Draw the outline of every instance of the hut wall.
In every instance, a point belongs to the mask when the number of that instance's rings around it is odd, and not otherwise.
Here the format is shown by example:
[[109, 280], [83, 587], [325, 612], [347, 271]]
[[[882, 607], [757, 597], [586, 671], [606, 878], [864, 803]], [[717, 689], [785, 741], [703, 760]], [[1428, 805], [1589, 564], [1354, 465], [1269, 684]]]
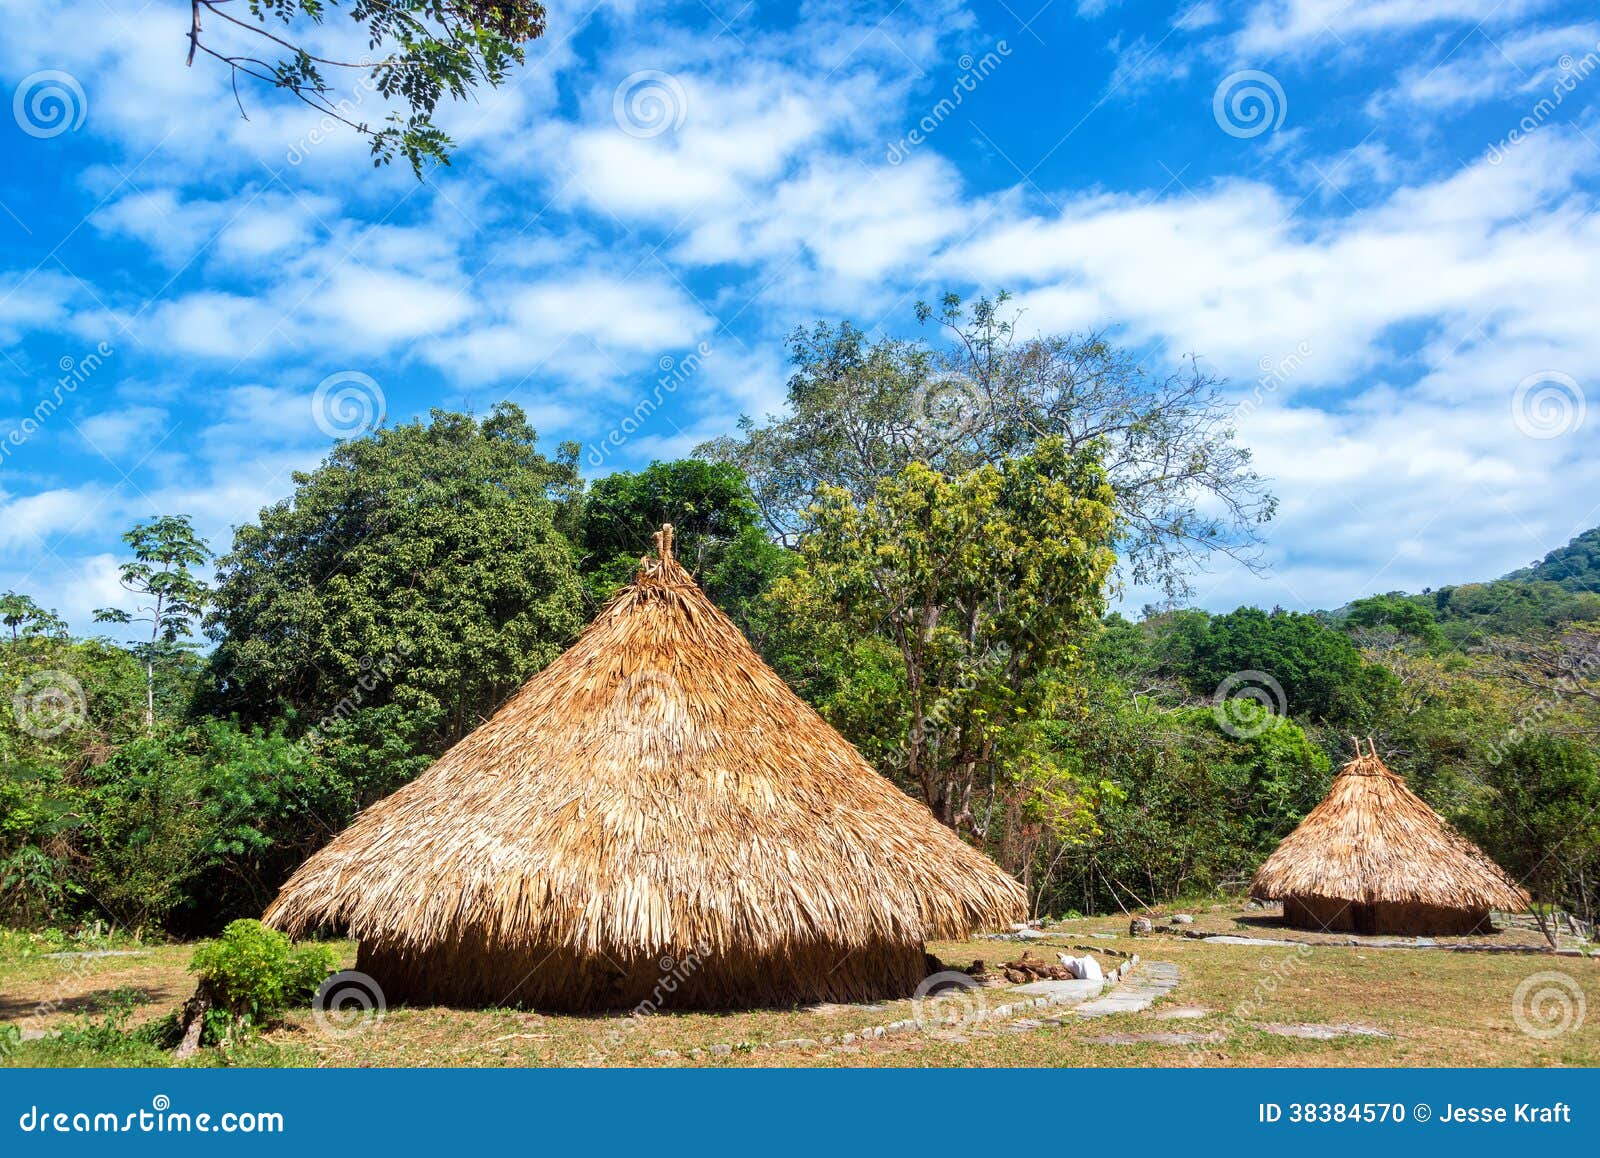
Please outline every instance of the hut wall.
[[833, 945], [811, 945], [767, 956], [664, 954], [627, 961], [545, 948], [506, 950], [456, 942], [420, 952], [406, 952], [362, 941], [356, 967], [378, 981], [388, 1002], [478, 1007], [511, 1005], [557, 1012], [631, 1011], [648, 1002], [652, 1010], [719, 1009], [765, 1005], [780, 1007], [824, 1001], [857, 1002], [910, 997], [928, 973], [923, 945], [885, 945], [853, 950]]
[[1284, 924], [1315, 931], [1332, 931], [1362, 934], [1433, 935], [1462, 935], [1490, 931], [1490, 915], [1487, 909], [1459, 909], [1421, 904], [1384, 903], [1368, 904], [1318, 897], [1290, 897], [1284, 899]]

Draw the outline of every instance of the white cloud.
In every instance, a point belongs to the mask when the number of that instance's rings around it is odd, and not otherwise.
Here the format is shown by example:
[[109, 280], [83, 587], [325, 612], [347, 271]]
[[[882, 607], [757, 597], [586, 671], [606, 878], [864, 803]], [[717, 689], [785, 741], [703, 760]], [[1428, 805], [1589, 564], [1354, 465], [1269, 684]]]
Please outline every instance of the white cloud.
[[1235, 51], [1244, 58], [1308, 52], [1315, 48], [1342, 48], [1347, 40], [1402, 34], [1446, 23], [1494, 27], [1512, 24], [1524, 16], [1548, 6], [1548, 0], [1257, 0], [1235, 40]]
[[1395, 87], [1378, 93], [1368, 102], [1368, 112], [1374, 119], [1468, 108], [1491, 101], [1520, 101], [1530, 104], [1545, 97], [1560, 105], [1581, 88], [1600, 79], [1600, 23], [1586, 23], [1524, 29], [1490, 39], [1476, 36], [1438, 63], [1415, 64], [1402, 72]]
[[76, 423], [77, 430], [93, 449], [115, 459], [124, 452], [137, 447], [146, 448], [146, 444], [162, 434], [167, 424], [167, 412], [159, 408], [141, 405], [134, 405], [89, 416]]

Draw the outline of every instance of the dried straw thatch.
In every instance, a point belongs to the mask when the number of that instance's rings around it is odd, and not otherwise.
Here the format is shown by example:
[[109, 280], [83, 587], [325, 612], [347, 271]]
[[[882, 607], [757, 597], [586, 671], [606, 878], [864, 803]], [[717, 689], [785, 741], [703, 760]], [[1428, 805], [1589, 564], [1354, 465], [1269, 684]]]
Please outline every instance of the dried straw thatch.
[[1254, 875], [1251, 894], [1259, 899], [1282, 899], [1286, 923], [1308, 928], [1373, 933], [1468, 933], [1487, 928], [1490, 909], [1520, 911], [1528, 907], [1529, 895], [1475, 845], [1457, 833], [1381, 761], [1370, 742], [1365, 754], [1357, 740], [1357, 756], [1337, 774], [1326, 798], [1304, 818]]
[[296, 935], [319, 927], [344, 928], [361, 943], [358, 967], [376, 976], [390, 999], [586, 1010], [635, 1006], [722, 1007], [904, 996], [926, 975], [923, 943], [1021, 919], [1026, 901], [1020, 885], [888, 782], [774, 673], [672, 557], [670, 525], [657, 535], [657, 558], [643, 560], [635, 583], [615, 598], [574, 645], [414, 782], [369, 809], [294, 874], [265, 914], [266, 923]]

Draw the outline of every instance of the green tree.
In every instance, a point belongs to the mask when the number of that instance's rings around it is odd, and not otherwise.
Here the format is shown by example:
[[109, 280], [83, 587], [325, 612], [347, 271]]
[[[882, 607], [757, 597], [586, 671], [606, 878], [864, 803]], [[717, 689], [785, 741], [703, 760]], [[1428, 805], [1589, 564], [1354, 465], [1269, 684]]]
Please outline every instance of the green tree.
[[[242, 8], [225, 0], [191, 0], [188, 63], [201, 53], [229, 66], [236, 89], [240, 74], [290, 94], [335, 121], [369, 137], [375, 164], [388, 163], [397, 152], [406, 158], [420, 180], [426, 160], [448, 164], [452, 141], [431, 119], [441, 98], [467, 99], [480, 83], [497, 88], [524, 59], [524, 46], [544, 33], [546, 12], [538, 0], [352, 0], [347, 13], [359, 26], [373, 56], [353, 61], [329, 59], [306, 47], [306, 34], [337, 6], [340, 0], [252, 0]], [[407, 115], [391, 112], [384, 127], [376, 128], [360, 115], [361, 96], [344, 96], [329, 78], [339, 72], [362, 75], [359, 92], [376, 92], [407, 107]]]
[[1276, 710], [1313, 721], [1362, 728], [1372, 720], [1375, 708], [1392, 683], [1383, 669], [1365, 665], [1350, 637], [1313, 615], [1247, 607], [1224, 615], [1206, 618], [1189, 614], [1176, 622], [1183, 675], [1193, 694], [1210, 697], [1231, 678], [1245, 673], [1262, 672], [1283, 689], [1283, 702], [1274, 705]]
[[1589, 921], [1595, 920], [1600, 893], [1600, 759], [1593, 750], [1571, 738], [1536, 733], [1515, 740], [1485, 770], [1486, 797], [1464, 820], [1470, 832], [1497, 861], [1533, 892], [1537, 901], [1583, 913]]
[[[1082, 634], [1100, 613], [1113, 556], [1108, 544], [1114, 524], [1111, 489], [1093, 452], [1068, 453], [1057, 440], [1044, 440], [1033, 453], [952, 477], [916, 461], [880, 481], [871, 498], [861, 504], [844, 488], [822, 487], [802, 549], [804, 568], [774, 585], [774, 598], [805, 608], [826, 597], [849, 628], [863, 635], [883, 634], [898, 652], [904, 675], [904, 773], [943, 823], [985, 834], [1001, 788], [1016, 788], [1037, 797], [1060, 795], [1060, 778], [1030, 741], [1032, 726], [1067, 698], [1064, 674], [1072, 669]], [[973, 793], [987, 782], [988, 805], [980, 818]]]
[[153, 734], [155, 724], [156, 674], [157, 664], [169, 662], [186, 647], [211, 595], [209, 586], [191, 570], [206, 565], [213, 557], [205, 540], [196, 534], [187, 515], [158, 517], [135, 526], [122, 538], [133, 550], [134, 557], [119, 567], [119, 584], [137, 600], [133, 612], [116, 608], [97, 609], [94, 614], [95, 621], [125, 625], [148, 623], [151, 635], [133, 649], [146, 668], [146, 705], [144, 721], [147, 734]]
[[317, 471], [295, 474], [296, 493], [237, 530], [232, 550], [219, 561], [217, 601], [207, 626], [218, 643], [213, 659], [217, 710], [262, 725], [288, 710], [301, 728], [318, 732], [359, 710], [393, 704], [419, 729], [434, 752], [473, 729], [527, 679], [569, 644], [583, 624], [583, 598], [572, 546], [559, 527], [570, 524], [578, 486], [575, 445], [564, 444], [556, 461], [544, 457], [521, 409], [503, 402], [484, 420], [436, 410], [428, 424], [410, 423], [337, 445]]
[[1397, 592], [1357, 600], [1349, 605], [1345, 618], [1346, 627], [1358, 629], [1390, 630], [1401, 636], [1416, 640], [1426, 646], [1438, 646], [1444, 642], [1432, 608], [1423, 603], [1412, 600]]
[[640, 557], [650, 551], [651, 536], [664, 522], [674, 524], [677, 556], [711, 598], [749, 632], [755, 627], [756, 604], [774, 580], [793, 565], [791, 553], [771, 541], [761, 529], [759, 514], [742, 473], [730, 464], [691, 459], [653, 463], [639, 473], [619, 472], [596, 480], [585, 495], [581, 520], [585, 578], [595, 599], [604, 600], [633, 579]]
[[967, 305], [948, 294], [937, 309], [918, 304], [919, 320], [938, 324], [949, 341], [939, 344], [890, 337], [874, 341], [848, 322], [795, 330], [789, 344], [795, 371], [788, 384], [789, 414], [760, 423], [743, 417], [739, 436], [709, 441], [696, 454], [736, 463], [746, 472], [769, 529], [784, 542], [795, 542], [820, 486], [843, 487], [860, 503], [867, 501], [880, 479], [918, 460], [951, 475], [1027, 453], [1043, 439], [1060, 439], [1070, 453], [1099, 446], [1118, 512], [1117, 550], [1126, 580], [1162, 586], [1172, 598], [1188, 592], [1187, 572], [1217, 551], [1253, 564], [1259, 525], [1271, 517], [1276, 505], [1231, 428], [1219, 381], [1191, 364], [1179, 372], [1153, 377], [1133, 355], [1096, 334], [1018, 339], [1001, 297]]
[[28, 595], [7, 591], [0, 598], [0, 623], [10, 631], [12, 644], [22, 640], [43, 637], [60, 639], [67, 637], [67, 625], [53, 609], [45, 610]]

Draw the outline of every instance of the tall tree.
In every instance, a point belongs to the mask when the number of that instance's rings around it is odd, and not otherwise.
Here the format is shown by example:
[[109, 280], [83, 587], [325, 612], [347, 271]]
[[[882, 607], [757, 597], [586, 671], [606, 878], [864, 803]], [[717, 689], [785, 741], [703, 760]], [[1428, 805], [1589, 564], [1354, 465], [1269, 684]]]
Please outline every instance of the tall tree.
[[792, 553], [770, 541], [761, 528], [759, 513], [742, 472], [731, 464], [688, 459], [653, 463], [639, 473], [620, 472], [595, 480], [584, 497], [580, 539], [585, 550], [584, 571], [594, 597], [602, 600], [632, 579], [641, 556], [649, 551], [652, 534], [666, 521], [674, 524], [677, 555], [707, 593], [749, 633], [760, 610], [755, 605], [773, 581], [793, 564]]
[[12, 642], [38, 637], [63, 638], [67, 637], [67, 625], [53, 609], [45, 609], [35, 602], [30, 596], [7, 590], [0, 598], [0, 623], [10, 632]]
[[263, 724], [287, 709], [299, 716], [302, 729], [364, 709], [395, 705], [421, 729], [421, 743], [435, 750], [469, 732], [532, 674], [560, 653], [581, 627], [583, 602], [572, 546], [562, 528], [574, 524], [578, 487], [575, 444], [563, 444], [555, 461], [538, 452], [537, 436], [519, 407], [502, 402], [485, 418], [434, 410], [429, 423], [411, 422], [337, 445], [320, 469], [294, 474], [295, 493], [237, 530], [232, 550], [219, 561], [217, 600], [207, 627], [219, 644], [213, 656], [222, 709]]
[[[308, 48], [307, 36], [340, 0], [250, 0], [245, 6], [225, 0], [191, 0], [187, 63], [201, 53], [229, 66], [236, 98], [241, 74], [286, 92], [328, 117], [369, 138], [375, 165], [389, 162], [398, 151], [420, 179], [426, 161], [448, 164], [452, 140], [433, 123], [433, 113], [442, 98], [466, 99], [480, 83], [496, 88], [524, 58], [524, 46], [544, 33], [546, 12], [538, 0], [353, 0], [348, 9], [372, 55], [358, 60], [334, 59]], [[383, 127], [374, 127], [361, 114], [360, 99], [342, 95], [330, 77], [340, 72], [362, 74], [361, 89], [404, 104], [408, 114], [392, 112]]]
[[1124, 580], [1161, 587], [1170, 599], [1190, 593], [1188, 575], [1216, 552], [1255, 565], [1260, 524], [1271, 518], [1276, 504], [1233, 431], [1219, 381], [1192, 361], [1178, 372], [1152, 376], [1134, 356], [1097, 334], [1019, 338], [1004, 295], [967, 305], [948, 294], [937, 309], [919, 303], [917, 317], [948, 337], [944, 344], [889, 338], [872, 341], [849, 322], [796, 330], [789, 341], [795, 371], [788, 384], [789, 414], [740, 421], [741, 436], [709, 441], [695, 453], [736, 463], [744, 469], [772, 532], [791, 543], [803, 527], [806, 510], [823, 485], [842, 487], [863, 502], [881, 477], [917, 460], [952, 474], [1026, 453], [1043, 438], [1059, 438], [1069, 453], [1098, 445], [1113, 492], [1118, 519], [1117, 546]]
[[[904, 675], [904, 772], [941, 822], [984, 835], [998, 797], [1019, 790], [1054, 811], [1062, 824], [1073, 822], [1072, 789], [1041, 754], [1030, 728], [1070, 698], [1063, 677], [1074, 665], [1081, 637], [1102, 611], [1105, 581], [1115, 559], [1108, 545], [1114, 522], [1111, 491], [1092, 449], [1069, 453], [1056, 439], [1045, 439], [1028, 454], [952, 476], [915, 461], [882, 480], [864, 503], [843, 488], [822, 486], [802, 548], [804, 569], [776, 584], [773, 597], [809, 607], [820, 592], [859, 634], [886, 634], [900, 657]], [[979, 791], [984, 798], [983, 816], [973, 806]]]
[[159, 516], [146, 523], [136, 524], [122, 539], [133, 549], [133, 558], [119, 567], [119, 582], [135, 599], [134, 609], [104, 608], [94, 611], [95, 622], [150, 625], [150, 636], [134, 648], [146, 669], [146, 705], [144, 721], [147, 734], [153, 734], [155, 722], [155, 678], [157, 663], [186, 648], [210, 597], [210, 587], [191, 570], [206, 565], [213, 557], [207, 542], [194, 531], [188, 515]]

